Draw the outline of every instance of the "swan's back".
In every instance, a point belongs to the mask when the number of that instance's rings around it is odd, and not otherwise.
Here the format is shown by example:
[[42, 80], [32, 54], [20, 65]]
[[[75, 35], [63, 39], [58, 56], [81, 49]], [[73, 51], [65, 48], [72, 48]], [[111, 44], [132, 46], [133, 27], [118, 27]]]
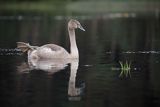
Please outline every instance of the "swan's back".
[[37, 49], [37, 53], [38, 57], [44, 59], [42, 58], [46, 59], [47, 57], [47, 59], [54, 58], [69, 58], [70, 56], [70, 55], [63, 47], [53, 44], [47, 44], [42, 46], [38, 48]]

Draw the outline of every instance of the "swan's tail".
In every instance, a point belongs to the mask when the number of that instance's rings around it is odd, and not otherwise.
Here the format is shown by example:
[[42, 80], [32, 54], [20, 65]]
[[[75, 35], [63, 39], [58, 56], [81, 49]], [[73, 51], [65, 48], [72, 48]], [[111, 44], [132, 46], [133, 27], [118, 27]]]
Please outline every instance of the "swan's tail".
[[17, 48], [21, 49], [21, 51], [25, 53], [25, 52], [29, 52], [27, 51], [31, 49], [32, 50], [33, 50], [33, 46], [30, 46], [29, 43], [19, 42], [17, 42]]

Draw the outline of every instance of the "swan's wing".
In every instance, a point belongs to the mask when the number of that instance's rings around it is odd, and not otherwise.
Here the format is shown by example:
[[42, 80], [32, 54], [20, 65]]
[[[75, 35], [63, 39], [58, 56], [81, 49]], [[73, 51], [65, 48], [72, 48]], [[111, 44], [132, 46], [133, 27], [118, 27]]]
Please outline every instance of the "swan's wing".
[[48, 45], [44, 45], [40, 47], [37, 49], [37, 53], [40, 58], [65, 58], [69, 56], [69, 54], [64, 48], [54, 44], [46, 44]]

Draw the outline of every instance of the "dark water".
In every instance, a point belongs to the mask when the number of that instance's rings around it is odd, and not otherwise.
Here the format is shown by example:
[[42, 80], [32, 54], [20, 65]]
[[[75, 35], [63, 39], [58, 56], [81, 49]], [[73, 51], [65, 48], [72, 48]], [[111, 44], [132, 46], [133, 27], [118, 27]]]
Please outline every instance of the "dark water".
[[[73, 62], [70, 64], [61, 64], [57, 67], [51, 67], [49, 62], [39, 63], [44, 67], [40, 68], [29, 67], [26, 56], [22, 54], [20, 50], [16, 49], [16, 41], [28, 42], [33, 45], [41, 45], [49, 43], [53, 43], [61, 45], [69, 51], [69, 40], [67, 30], [67, 19], [44, 16], [0, 16], [0, 101], [1, 107], [98, 107], [159, 107], [160, 105], [160, 30], [160, 22], [159, 18], [153, 16], [143, 17], [116, 17], [108, 18], [100, 17], [78, 18], [82, 25], [86, 30], [86, 32], [76, 30], [77, 42], [80, 54], [80, 58], [79, 62]], [[130, 70], [131, 76], [120, 76], [121, 68], [119, 61], [125, 63], [126, 61], [131, 62]], [[71, 93], [69, 95], [69, 89]]]

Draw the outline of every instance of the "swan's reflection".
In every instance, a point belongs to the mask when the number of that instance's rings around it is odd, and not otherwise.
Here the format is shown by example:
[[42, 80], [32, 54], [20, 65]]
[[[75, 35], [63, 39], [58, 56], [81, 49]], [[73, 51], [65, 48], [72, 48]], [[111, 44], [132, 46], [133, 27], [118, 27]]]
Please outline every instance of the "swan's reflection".
[[30, 69], [42, 70], [47, 71], [47, 72], [52, 74], [64, 69], [65, 69], [66, 65], [67, 67], [70, 62], [69, 60], [59, 59], [49, 60], [45, 60], [31, 59], [32, 60], [28, 60], [28, 64]]
[[81, 87], [79, 88], [76, 87], [76, 76], [79, 64], [79, 60], [74, 61], [76, 60], [72, 61], [71, 62], [71, 69], [69, 81], [68, 90], [69, 100], [80, 100], [81, 99], [80, 95], [81, 96], [83, 92], [84, 84], [81, 84]]
[[73, 101], [77, 100], [76, 101], [81, 99], [81, 96], [83, 92], [84, 86], [85, 85], [81, 85], [81, 87], [77, 88], [76, 85], [76, 76], [79, 64], [79, 60], [77, 59], [71, 60], [67, 59], [67, 60], [62, 59], [46, 60], [42, 60], [32, 59], [27, 61], [29, 62], [27, 63], [23, 63], [18, 67], [18, 71], [22, 73], [23, 72], [34, 70], [41, 70], [46, 71], [50, 74], [53, 74], [61, 70], [66, 69], [64, 68], [70, 64], [70, 75], [68, 85], [68, 99], [72, 101], [75, 100]]

